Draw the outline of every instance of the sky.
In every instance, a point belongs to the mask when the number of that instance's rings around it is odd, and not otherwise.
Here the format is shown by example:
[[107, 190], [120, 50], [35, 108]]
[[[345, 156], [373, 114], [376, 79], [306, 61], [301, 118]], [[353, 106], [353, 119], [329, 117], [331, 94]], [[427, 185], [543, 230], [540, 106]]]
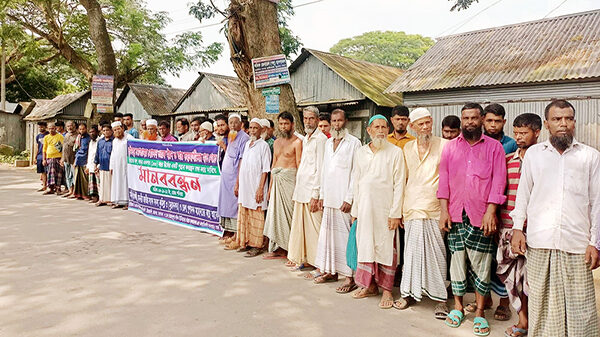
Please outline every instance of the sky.
[[[298, 36], [305, 47], [325, 51], [342, 39], [360, 35], [370, 31], [403, 31], [410, 34], [418, 34], [432, 38], [470, 31], [541, 19], [548, 15], [550, 17], [592, 10], [600, 8], [600, 2], [596, 0], [481, 0], [466, 10], [451, 12], [452, 2], [444, 0], [293, 0], [293, 5], [297, 6], [295, 15], [289, 23], [291, 30]], [[167, 83], [174, 87], [187, 89], [197, 77], [199, 71], [235, 76], [229, 57], [225, 36], [219, 32], [221, 25], [199, 28], [222, 20], [214, 18], [202, 23], [188, 14], [189, 0], [146, 0], [148, 8], [153, 11], [167, 11], [173, 21], [163, 30], [168, 38], [172, 38], [177, 34], [187, 31], [200, 31], [206, 44], [220, 42], [224, 44], [224, 51], [217, 62], [205, 68], [183, 71], [177, 76], [166, 75]], [[226, 8], [227, 0], [213, 0], [221, 8]]]

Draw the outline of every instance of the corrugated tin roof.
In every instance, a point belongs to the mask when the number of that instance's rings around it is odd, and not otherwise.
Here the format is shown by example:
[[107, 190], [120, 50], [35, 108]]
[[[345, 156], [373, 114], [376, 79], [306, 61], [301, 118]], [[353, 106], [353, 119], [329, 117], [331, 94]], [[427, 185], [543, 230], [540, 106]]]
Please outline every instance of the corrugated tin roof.
[[[196, 80], [179, 100], [172, 110], [174, 112], [184, 102], [186, 98], [190, 96], [202, 80], [205, 78], [210, 81], [213, 86], [228, 100], [231, 102], [231, 106], [223, 110], [238, 108], [245, 108], [245, 98], [242, 92], [241, 86], [238, 78], [234, 77], [204, 72], [199, 72], [199, 76]], [[238, 111], [237, 109], [232, 111]]]
[[516, 84], [587, 79], [600, 77], [600, 10], [585, 12], [471, 32], [443, 37], [390, 86], [385, 92], [408, 92], [470, 87], [512, 85]]
[[163, 86], [142, 84], [128, 83], [123, 89], [116, 102], [116, 106], [120, 106], [130, 89], [148, 114], [152, 116], [169, 115], [174, 107], [187, 90], [183, 89], [180, 89]]
[[58, 96], [51, 100], [33, 99], [35, 105], [31, 113], [24, 118], [26, 120], [42, 120], [52, 118], [59, 114], [63, 109], [87, 94], [91, 92], [88, 90], [80, 92], [67, 94]]
[[392, 107], [402, 103], [402, 95], [399, 93], [385, 94], [384, 91], [394, 80], [404, 72], [402, 69], [363, 61], [356, 60], [346, 57], [316, 50], [303, 48], [300, 56], [290, 65], [289, 69], [292, 74], [309, 55], [313, 55], [363, 94], [378, 105]]

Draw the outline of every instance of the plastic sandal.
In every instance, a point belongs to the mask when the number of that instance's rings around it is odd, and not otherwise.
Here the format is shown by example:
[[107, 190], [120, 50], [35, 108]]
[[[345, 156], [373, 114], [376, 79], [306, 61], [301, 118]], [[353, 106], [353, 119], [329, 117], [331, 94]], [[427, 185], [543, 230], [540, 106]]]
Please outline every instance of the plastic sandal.
[[451, 319], [453, 323], [448, 323], [448, 321], [445, 321], [445, 324], [450, 327], [454, 328], [458, 328], [462, 323], [464, 319], [464, 314], [460, 311], [455, 309], [449, 312], [447, 316], [447, 317]]
[[510, 327], [512, 332], [509, 334], [506, 330], [504, 333], [505, 337], [514, 337], [516, 333], [520, 333], [519, 337], [526, 336], [528, 335], [528, 330], [519, 328], [513, 325], [513, 326]]
[[[481, 317], [475, 317], [473, 323], [473, 333], [477, 336], [488, 336], [490, 333], [490, 329], [488, 321], [485, 318]], [[475, 329], [479, 329], [479, 331], [481, 331], [481, 329], [485, 329], [486, 327], [488, 330], [487, 332], [476, 332]]]

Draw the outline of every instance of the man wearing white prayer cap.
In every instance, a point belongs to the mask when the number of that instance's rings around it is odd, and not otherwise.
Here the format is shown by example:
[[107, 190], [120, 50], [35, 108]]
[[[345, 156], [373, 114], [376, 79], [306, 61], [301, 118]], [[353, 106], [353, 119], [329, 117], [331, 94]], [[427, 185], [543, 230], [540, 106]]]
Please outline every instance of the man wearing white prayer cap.
[[147, 120], [146, 121], [146, 126], [147, 130], [143, 132], [140, 138], [144, 140], [148, 140], [155, 141], [160, 140], [160, 137], [158, 135], [158, 124], [157, 120], [153, 119], [149, 119]]
[[[230, 237], [236, 233], [237, 229], [238, 203], [238, 191], [237, 187], [239, 167], [244, 151], [244, 147], [249, 137], [241, 128], [242, 123], [240, 114], [231, 113], [228, 118], [229, 132], [227, 146], [222, 164], [221, 171], [220, 190], [219, 194], [218, 213], [221, 219], [221, 225], [224, 230], [224, 236]], [[233, 237], [226, 241], [225, 243], [231, 243], [234, 239]]]
[[112, 175], [111, 188], [111, 202], [114, 208], [122, 207], [127, 209], [128, 203], [128, 198], [127, 167], [127, 143], [128, 139], [135, 139], [130, 134], [126, 133], [120, 121], [116, 121], [111, 124], [114, 134], [114, 138], [112, 142], [112, 149], [110, 157], [110, 171]]
[[268, 188], [267, 177], [271, 167], [271, 153], [268, 145], [260, 136], [262, 127], [259, 118], [254, 118], [249, 121], [248, 131], [250, 135], [250, 139], [244, 144], [243, 157], [241, 160], [238, 181], [236, 185], [236, 191], [238, 191], [238, 200], [239, 208], [237, 218], [237, 227], [236, 240], [228, 244], [224, 249], [229, 250], [237, 249], [239, 251], [248, 250], [247, 257], [253, 257], [263, 253], [264, 212], [267, 207], [267, 190]]
[[213, 129], [214, 131], [213, 125], [214, 124], [209, 121], [204, 121], [200, 126], [200, 139], [204, 141], [213, 141], [215, 140], [215, 136], [213, 134]]
[[436, 195], [438, 187], [440, 160], [443, 148], [448, 141], [432, 135], [433, 120], [429, 111], [425, 108], [415, 108], [409, 115], [410, 122], [409, 126], [416, 138], [405, 145], [403, 152], [407, 169], [407, 181], [404, 191], [403, 203], [404, 247], [404, 264], [400, 289], [401, 298], [393, 304], [399, 309], [405, 309], [426, 296], [438, 303], [434, 311], [435, 318], [445, 319], [449, 309], [446, 304], [447, 294], [445, 283], [447, 274], [446, 253], [444, 239], [439, 227], [440, 205]]

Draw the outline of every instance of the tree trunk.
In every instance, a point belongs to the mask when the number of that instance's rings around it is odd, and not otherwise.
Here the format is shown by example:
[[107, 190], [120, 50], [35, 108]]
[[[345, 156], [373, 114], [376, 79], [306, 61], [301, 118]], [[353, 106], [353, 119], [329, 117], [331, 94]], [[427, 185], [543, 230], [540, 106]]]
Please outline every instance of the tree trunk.
[[97, 73], [103, 75], [114, 75], [117, 81], [117, 64], [115, 54], [111, 43], [110, 36], [107, 30], [105, 18], [104, 18], [100, 4], [95, 0], [80, 0], [79, 2], [83, 5], [87, 12], [89, 26], [90, 36], [94, 44], [97, 56], [98, 64], [98, 68]]
[[[266, 118], [275, 119], [276, 116], [266, 114], [264, 97], [261, 90], [254, 88], [252, 65], [251, 59], [256, 58], [276, 55], [282, 53], [279, 32], [276, 3], [266, 0], [231, 0], [229, 8], [230, 16], [228, 22], [228, 38], [233, 66], [238, 77], [245, 97], [250, 117]], [[281, 85], [280, 104], [280, 111], [288, 111], [294, 116], [296, 129], [302, 131], [303, 125], [296, 107], [294, 95], [290, 84]]]

